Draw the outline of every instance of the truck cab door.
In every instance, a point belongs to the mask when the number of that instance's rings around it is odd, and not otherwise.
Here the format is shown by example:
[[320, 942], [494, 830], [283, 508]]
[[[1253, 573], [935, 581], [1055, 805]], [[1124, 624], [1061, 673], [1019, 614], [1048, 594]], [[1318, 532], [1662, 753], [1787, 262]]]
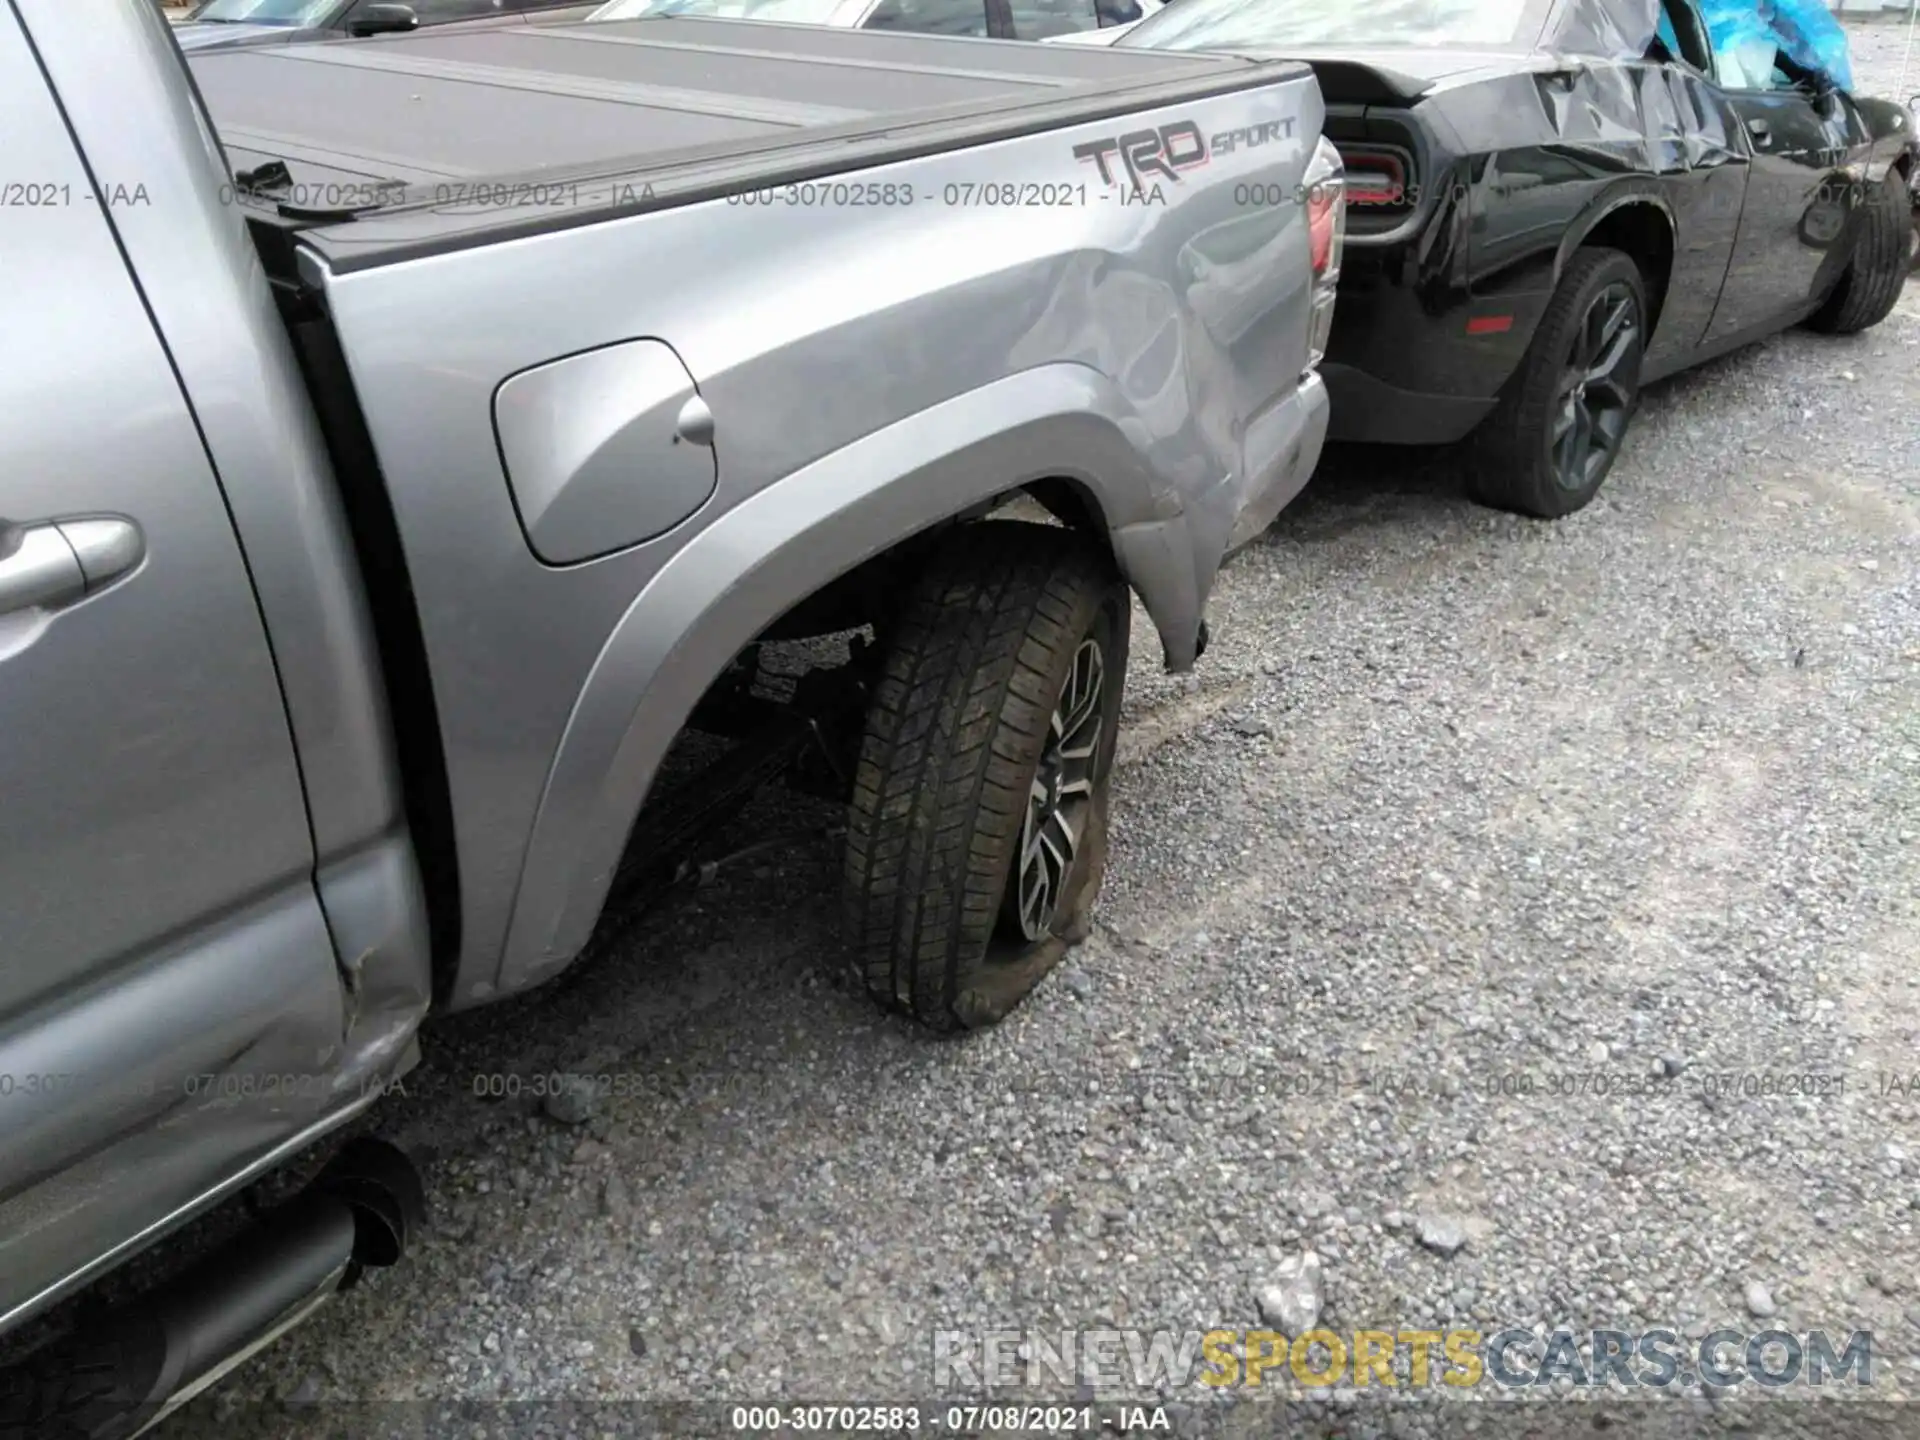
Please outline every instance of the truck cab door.
[[13, 165], [0, 225], [0, 729], [0, 1328], [45, 1302], [80, 1270], [131, 1244], [299, 1127], [342, 1036], [345, 1011], [332, 947], [314, 889], [306, 807], [276, 671], [244, 559], [193, 414], [115, 240], [113, 207], [140, 203], [137, 177], [92, 177], [73, 143], [14, 14], [0, 8], [0, 123]]

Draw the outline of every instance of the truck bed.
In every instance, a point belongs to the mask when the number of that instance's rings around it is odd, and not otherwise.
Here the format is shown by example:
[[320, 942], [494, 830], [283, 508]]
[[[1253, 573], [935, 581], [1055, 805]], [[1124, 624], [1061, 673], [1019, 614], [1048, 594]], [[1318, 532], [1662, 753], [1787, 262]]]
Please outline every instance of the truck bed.
[[1272, 83], [1304, 68], [1298, 62], [1094, 48], [731, 20], [657, 19], [504, 28], [208, 53], [188, 60], [236, 174], [281, 161], [289, 179], [267, 193], [272, 214], [303, 229], [354, 221], [352, 240], [328, 258], [344, 271], [409, 255], [831, 175], [873, 165]]

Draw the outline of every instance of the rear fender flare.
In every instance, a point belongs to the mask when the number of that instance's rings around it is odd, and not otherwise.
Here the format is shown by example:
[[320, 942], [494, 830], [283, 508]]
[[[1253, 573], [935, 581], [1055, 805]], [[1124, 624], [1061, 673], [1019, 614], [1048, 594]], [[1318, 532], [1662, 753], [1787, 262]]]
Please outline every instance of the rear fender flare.
[[1205, 590], [1179, 494], [1155, 473], [1137, 437], [1149, 434], [1110, 380], [1086, 366], [1062, 362], [1007, 377], [863, 437], [750, 496], [698, 533], [638, 594], [611, 633], [575, 704], [552, 764], [532, 830], [496, 983], [479, 982], [454, 1001], [462, 1005], [525, 988], [550, 976], [583, 948], [596, 922], [633, 824], [665, 753], [700, 697], [739, 651], [786, 611], [831, 579], [916, 534], [1033, 481], [1060, 477], [1077, 483], [1095, 500], [1118, 566], [1146, 607], [1176, 669], [1192, 662]]
[[1571, 222], [1555, 257], [1554, 278], [1556, 287], [1574, 253], [1583, 246], [1607, 218], [1630, 206], [1651, 207], [1664, 218], [1671, 244], [1677, 244], [1678, 225], [1670, 202], [1655, 184], [1643, 178], [1636, 178], [1610, 188], [1595, 197]]
[[[1630, 206], [1645, 206], [1658, 211], [1667, 225], [1670, 245], [1677, 245], [1678, 229], [1671, 204], [1654, 181], [1647, 177], [1632, 177], [1612, 186], [1593, 197], [1570, 221], [1555, 253], [1550, 294], [1557, 291], [1567, 265], [1578, 250], [1588, 244], [1594, 234], [1609, 217]], [[1547, 302], [1544, 296], [1527, 321], [1525, 334], [1519, 338], [1519, 354], [1523, 356], [1530, 345]], [[1662, 296], [1653, 293], [1653, 287], [1649, 284], [1649, 300], [1654, 312], [1650, 323], [1657, 334], [1662, 308]]]
[[1665, 220], [1671, 237], [1678, 235], [1671, 204], [1649, 176], [1626, 177], [1589, 198], [1569, 220], [1553, 253], [1549, 282], [1544, 289], [1528, 292], [1526, 305], [1520, 306], [1510, 341], [1513, 367], [1502, 383], [1511, 384], [1523, 368], [1526, 355], [1551, 298], [1557, 290], [1573, 255], [1585, 245], [1608, 217], [1631, 205], [1648, 205], [1658, 210]]

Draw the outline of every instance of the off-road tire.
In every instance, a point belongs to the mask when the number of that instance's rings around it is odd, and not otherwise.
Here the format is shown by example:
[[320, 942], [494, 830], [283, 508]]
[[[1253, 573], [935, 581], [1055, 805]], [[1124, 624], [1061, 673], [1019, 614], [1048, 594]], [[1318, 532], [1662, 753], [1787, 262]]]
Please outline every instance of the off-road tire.
[[[1480, 424], [1466, 446], [1469, 494], [1483, 505], [1546, 519], [1559, 518], [1584, 508], [1593, 499], [1614, 463], [1612, 458], [1582, 486], [1572, 489], [1557, 479], [1551, 459], [1552, 439], [1563, 379], [1574, 342], [1596, 299], [1613, 284], [1624, 284], [1633, 294], [1643, 355], [1648, 313], [1645, 280], [1633, 259], [1621, 251], [1599, 246], [1579, 248], [1569, 259], [1526, 352], [1494, 410]], [[1638, 363], [1636, 359], [1625, 419], [1629, 427], [1638, 402]]]
[[[941, 1032], [997, 1023], [1016, 1006], [1070, 946], [1085, 938], [1104, 869], [1107, 798], [1127, 656], [1130, 610], [1128, 591], [1106, 554], [1087, 537], [1062, 527], [987, 520], [958, 527], [933, 551], [900, 601], [869, 707], [853, 788], [844, 866], [844, 919], [855, 968], [872, 998]], [[1009, 918], [1006, 898], [1052, 719], [1090, 639], [1104, 671], [1099, 682], [1082, 688], [1098, 695], [1100, 726], [1092, 746], [1090, 798], [1082, 808], [1081, 836], [1044, 937], [1031, 942]]]
[[1886, 179], [1872, 190], [1863, 202], [1852, 257], [1830, 295], [1805, 323], [1809, 329], [1830, 334], [1852, 334], [1874, 326], [1886, 318], [1898, 300], [1911, 267], [1913, 218], [1907, 180], [1897, 171], [1890, 171]]

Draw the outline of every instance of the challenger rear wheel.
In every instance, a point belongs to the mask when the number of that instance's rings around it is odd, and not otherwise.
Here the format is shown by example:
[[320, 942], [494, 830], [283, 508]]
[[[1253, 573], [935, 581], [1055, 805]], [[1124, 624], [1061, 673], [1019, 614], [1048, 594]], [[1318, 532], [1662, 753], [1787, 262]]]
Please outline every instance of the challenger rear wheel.
[[1636, 263], [1622, 251], [1589, 246], [1574, 252], [1521, 363], [1497, 406], [1477, 430], [1471, 444], [1470, 492], [1484, 504], [1542, 518], [1564, 517], [1590, 503], [1617, 459], [1638, 403], [1647, 314], [1644, 283]]
[[851, 804], [843, 889], [847, 932], [864, 986], [876, 1000], [941, 1031], [990, 1025], [1008, 1014], [1073, 944], [1086, 937], [1104, 870], [1108, 789], [1128, 650], [1130, 604], [1127, 588], [1102, 550], [1075, 531], [1044, 525], [991, 521], [959, 527], [930, 555], [897, 612], [869, 709]]

